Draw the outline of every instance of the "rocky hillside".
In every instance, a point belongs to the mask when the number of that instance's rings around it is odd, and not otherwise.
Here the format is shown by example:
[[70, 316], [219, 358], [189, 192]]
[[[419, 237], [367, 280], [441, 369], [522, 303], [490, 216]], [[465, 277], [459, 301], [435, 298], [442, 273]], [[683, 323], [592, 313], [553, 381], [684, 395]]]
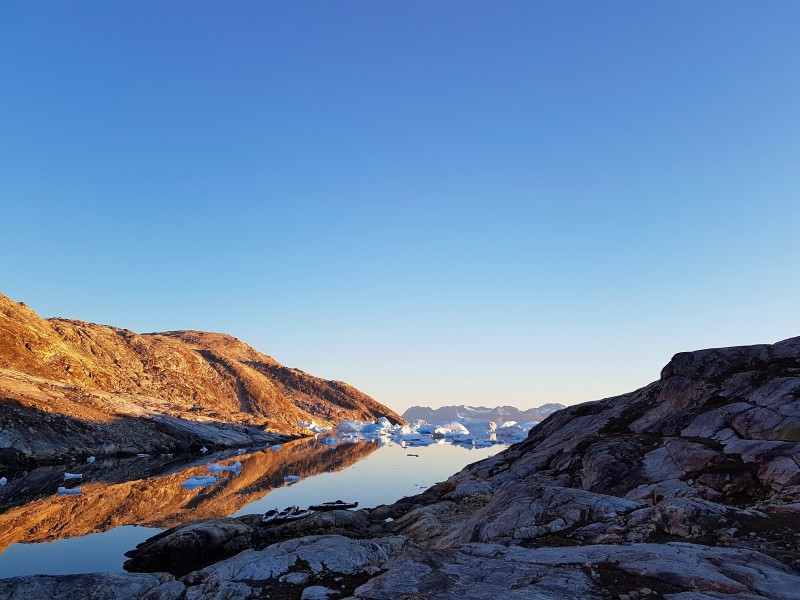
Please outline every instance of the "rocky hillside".
[[382, 416], [400, 422], [397, 414], [346, 383], [321, 379], [283, 365], [229, 335], [192, 331], [140, 334], [125, 329], [66, 319], [43, 319], [29, 308], [0, 294], [0, 439], [0, 463], [16, 458], [51, 459], [76, 446], [84, 452], [104, 454], [122, 451], [159, 451], [188, 445], [239, 445], [270, 440], [263, 433], [297, 433], [296, 422], [308, 420], [331, 424], [346, 419], [374, 420]]
[[542, 599], [800, 600], [800, 337], [772, 345], [726, 348], [677, 354], [663, 370], [659, 380], [633, 393], [562, 409], [533, 429], [526, 440], [449, 478], [417, 496], [364, 511], [322, 513], [288, 525], [264, 525], [257, 516], [201, 523], [167, 532], [139, 546], [131, 559], [151, 572], [169, 570], [174, 576], [149, 573], [16, 578], [0, 582], [0, 590], [33, 596], [87, 589], [113, 591], [112, 598], [142, 595], [173, 600], [246, 597], [464, 600], [485, 598]]
[[402, 415], [405, 420], [410, 421], [420, 419], [432, 424], [446, 422], [467, 420], [490, 421], [500, 424], [507, 421], [528, 422], [540, 422], [556, 411], [562, 409], [564, 405], [556, 403], [549, 403], [538, 407], [522, 410], [512, 406], [497, 406], [493, 408], [483, 407], [475, 407], [463, 405], [454, 405], [437, 408], [414, 406], [406, 410]]

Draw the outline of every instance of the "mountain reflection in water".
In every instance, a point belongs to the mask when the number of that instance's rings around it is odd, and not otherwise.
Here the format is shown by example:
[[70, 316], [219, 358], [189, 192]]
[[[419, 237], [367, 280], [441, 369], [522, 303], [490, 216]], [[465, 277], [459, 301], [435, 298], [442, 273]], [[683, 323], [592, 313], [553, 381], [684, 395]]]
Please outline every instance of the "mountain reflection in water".
[[[39, 543], [106, 531], [122, 525], [133, 524], [161, 528], [170, 528], [194, 520], [229, 516], [284, 484], [284, 475], [297, 475], [303, 478], [321, 473], [340, 470], [366, 457], [378, 448], [377, 444], [366, 442], [345, 443], [334, 445], [321, 444], [314, 440], [300, 440], [284, 444], [279, 451], [269, 449], [238, 455], [229, 451], [189, 461], [169, 456], [159, 456], [98, 461], [92, 464], [40, 467], [0, 488], [0, 553], [13, 543]], [[238, 460], [242, 465], [240, 474], [225, 471], [215, 474], [222, 479], [214, 485], [187, 490], [180, 486], [188, 477], [210, 475], [205, 466], [214, 463], [230, 466]], [[56, 489], [64, 484], [64, 471], [83, 473], [83, 479], [70, 482], [83, 490], [80, 496], [56, 497]]]

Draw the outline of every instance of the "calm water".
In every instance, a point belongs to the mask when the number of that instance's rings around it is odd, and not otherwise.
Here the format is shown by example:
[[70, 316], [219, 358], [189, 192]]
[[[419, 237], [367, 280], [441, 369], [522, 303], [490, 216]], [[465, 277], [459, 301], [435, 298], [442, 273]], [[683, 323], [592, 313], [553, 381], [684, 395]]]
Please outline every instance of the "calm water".
[[[342, 442], [333, 445], [314, 440], [303, 440], [286, 444], [278, 451], [269, 449], [238, 455], [228, 452], [206, 457], [180, 457], [164, 456], [95, 462], [91, 465], [67, 465], [42, 468], [12, 479], [0, 489], [0, 578], [40, 573], [57, 574], [122, 570], [125, 552], [158, 532], [192, 520], [255, 513], [291, 505], [301, 506], [339, 499], [357, 501], [364, 508], [392, 502], [417, 493], [437, 482], [444, 480], [468, 464], [498, 453], [504, 445], [476, 449], [442, 442], [428, 446], [403, 448], [398, 443]], [[207, 464], [231, 465], [240, 460], [241, 472], [220, 472], [221, 481], [211, 486], [186, 491], [180, 484], [191, 476], [208, 475]], [[83, 488], [81, 496], [57, 497], [54, 492], [60, 486]], [[79, 482], [62, 480], [65, 471], [83, 473], [84, 479]], [[287, 486], [282, 479], [289, 474], [302, 477], [299, 482]]]

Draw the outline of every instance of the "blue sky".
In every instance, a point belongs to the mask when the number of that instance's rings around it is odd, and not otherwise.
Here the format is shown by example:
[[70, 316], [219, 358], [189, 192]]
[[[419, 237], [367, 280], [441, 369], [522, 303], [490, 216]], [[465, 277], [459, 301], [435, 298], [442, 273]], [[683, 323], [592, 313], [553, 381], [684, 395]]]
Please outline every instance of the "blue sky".
[[0, 291], [48, 316], [65, 316], [127, 327], [140, 332], [190, 328], [229, 332], [287, 364], [324, 377], [346, 380], [399, 411], [411, 405], [573, 403], [623, 393], [652, 381], [674, 352], [704, 347], [770, 342], [800, 334], [797, 233], [800, 216], [800, 6], [797, 2], [513, 2], [475, 1], [207, 2], [29, 2], [6, 0], [0, 7]]

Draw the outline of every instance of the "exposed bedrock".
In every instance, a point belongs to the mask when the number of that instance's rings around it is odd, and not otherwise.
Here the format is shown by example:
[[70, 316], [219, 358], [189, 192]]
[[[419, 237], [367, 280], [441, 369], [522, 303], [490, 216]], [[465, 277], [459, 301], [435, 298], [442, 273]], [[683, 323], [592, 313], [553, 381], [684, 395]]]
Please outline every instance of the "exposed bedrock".
[[[771, 345], [715, 349], [677, 354], [655, 382], [635, 392], [558, 410], [530, 432], [526, 440], [493, 457], [474, 464], [420, 494], [328, 522], [299, 521], [280, 533], [258, 524], [258, 517], [240, 518], [229, 538], [212, 538], [220, 548], [239, 538], [247, 540], [251, 548], [176, 579], [184, 599], [260, 598], [453, 599], [618, 599], [667, 598], [674, 600], [800, 600], [800, 337]], [[22, 592], [44, 584], [42, 579], [25, 578], [13, 584]], [[163, 559], [147, 567], [154, 571], [165, 570]]]

